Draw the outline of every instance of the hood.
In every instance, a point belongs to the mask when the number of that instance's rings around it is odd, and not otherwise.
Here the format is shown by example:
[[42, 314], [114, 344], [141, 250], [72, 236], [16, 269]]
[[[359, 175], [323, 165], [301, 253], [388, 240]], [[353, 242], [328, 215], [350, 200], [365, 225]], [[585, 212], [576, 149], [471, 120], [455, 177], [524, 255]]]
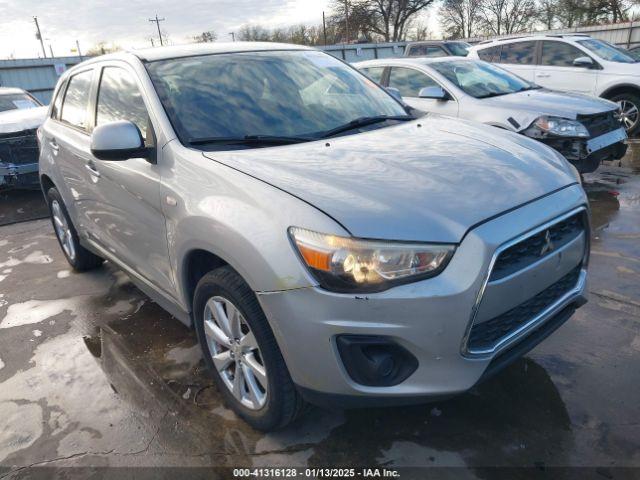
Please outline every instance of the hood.
[[548, 147], [520, 135], [469, 122], [430, 115], [419, 120], [357, 134], [295, 145], [247, 150], [204, 152], [205, 156], [262, 180], [294, 195], [315, 206], [338, 221], [355, 237], [410, 241], [459, 242], [469, 228], [489, 218], [574, 183], [568, 164]]
[[44, 122], [49, 107], [43, 106], [34, 108], [7, 110], [9, 111], [0, 112], [0, 134], [5, 133], [12, 133], [37, 128]]
[[522, 129], [526, 128], [539, 117], [543, 115], [554, 116], [571, 119], [575, 119], [580, 115], [591, 115], [616, 110], [618, 105], [607, 100], [577, 93], [567, 92], [560, 92], [544, 89], [538, 89], [485, 99], [481, 99], [482, 107], [488, 106], [507, 110], [521, 125]]

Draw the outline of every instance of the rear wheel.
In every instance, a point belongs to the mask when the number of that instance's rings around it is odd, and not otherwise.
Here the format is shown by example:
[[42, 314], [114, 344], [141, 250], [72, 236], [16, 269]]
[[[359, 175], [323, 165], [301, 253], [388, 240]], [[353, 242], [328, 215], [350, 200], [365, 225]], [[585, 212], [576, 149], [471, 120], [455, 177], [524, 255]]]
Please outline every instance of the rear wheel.
[[194, 323], [205, 361], [226, 403], [240, 416], [255, 428], [262, 430], [270, 430], [282, 427], [293, 421], [301, 410], [302, 401], [291, 379], [271, 329], [254, 293], [233, 268], [226, 266], [215, 270], [204, 276], [197, 285], [194, 297]]
[[65, 206], [62, 198], [56, 188], [52, 187], [47, 191], [47, 198], [52, 222], [57, 239], [68, 262], [75, 271], [84, 271], [96, 268], [103, 263], [103, 259], [94, 254], [85, 248], [80, 244], [76, 230], [72, 223]]
[[621, 123], [629, 136], [634, 136], [638, 134], [640, 130], [640, 96], [633, 93], [621, 93], [611, 98], [610, 100], [616, 102], [620, 107], [621, 112], [620, 117]]

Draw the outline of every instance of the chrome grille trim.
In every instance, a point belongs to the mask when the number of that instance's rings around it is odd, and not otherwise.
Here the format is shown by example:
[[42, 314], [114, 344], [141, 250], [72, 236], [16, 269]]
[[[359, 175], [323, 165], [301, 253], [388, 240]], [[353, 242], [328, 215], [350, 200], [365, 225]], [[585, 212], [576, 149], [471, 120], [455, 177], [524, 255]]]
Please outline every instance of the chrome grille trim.
[[[586, 206], [580, 206], [533, 229], [500, 245], [493, 254], [486, 273], [472, 309], [471, 316], [461, 343], [461, 354], [468, 358], [486, 358], [506, 348], [524, 336], [527, 332], [541, 324], [574, 300], [583, 289], [586, 283], [588, 258], [590, 247], [590, 220]], [[477, 350], [469, 350], [469, 338], [481, 303], [495, 265], [498, 258], [503, 251], [554, 225], [580, 213], [585, 214], [585, 252], [580, 274], [576, 286], [561, 298], [520, 327], [501, 338], [491, 349]]]

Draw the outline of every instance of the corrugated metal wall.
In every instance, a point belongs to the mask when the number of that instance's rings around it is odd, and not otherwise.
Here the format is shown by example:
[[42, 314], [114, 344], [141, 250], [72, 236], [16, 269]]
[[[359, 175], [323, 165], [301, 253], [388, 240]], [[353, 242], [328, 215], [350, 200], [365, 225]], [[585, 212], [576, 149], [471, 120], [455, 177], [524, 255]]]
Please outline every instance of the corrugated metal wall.
[[36, 59], [4, 60], [0, 60], [0, 87], [17, 87], [28, 91], [43, 103], [48, 105], [52, 93], [59, 76], [56, 72], [56, 65], [60, 70], [64, 65], [64, 68], [68, 68], [82, 61], [79, 57], [56, 57], [58, 58]]

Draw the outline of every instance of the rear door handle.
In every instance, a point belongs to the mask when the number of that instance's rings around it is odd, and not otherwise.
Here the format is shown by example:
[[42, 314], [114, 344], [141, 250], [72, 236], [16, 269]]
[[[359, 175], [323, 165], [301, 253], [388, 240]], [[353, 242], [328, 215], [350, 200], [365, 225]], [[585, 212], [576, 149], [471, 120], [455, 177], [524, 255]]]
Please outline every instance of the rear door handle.
[[99, 171], [96, 168], [94, 164], [90, 162], [85, 165], [85, 167], [89, 172], [91, 175], [97, 178], [99, 178], [101, 175]]
[[55, 151], [57, 152], [59, 150], [59, 146], [56, 141], [55, 138], [51, 138], [48, 142], [50, 147]]
[[541, 78], [549, 78], [550, 76], [550, 74], [542, 73], [538, 73], [537, 72], [536, 77]]

